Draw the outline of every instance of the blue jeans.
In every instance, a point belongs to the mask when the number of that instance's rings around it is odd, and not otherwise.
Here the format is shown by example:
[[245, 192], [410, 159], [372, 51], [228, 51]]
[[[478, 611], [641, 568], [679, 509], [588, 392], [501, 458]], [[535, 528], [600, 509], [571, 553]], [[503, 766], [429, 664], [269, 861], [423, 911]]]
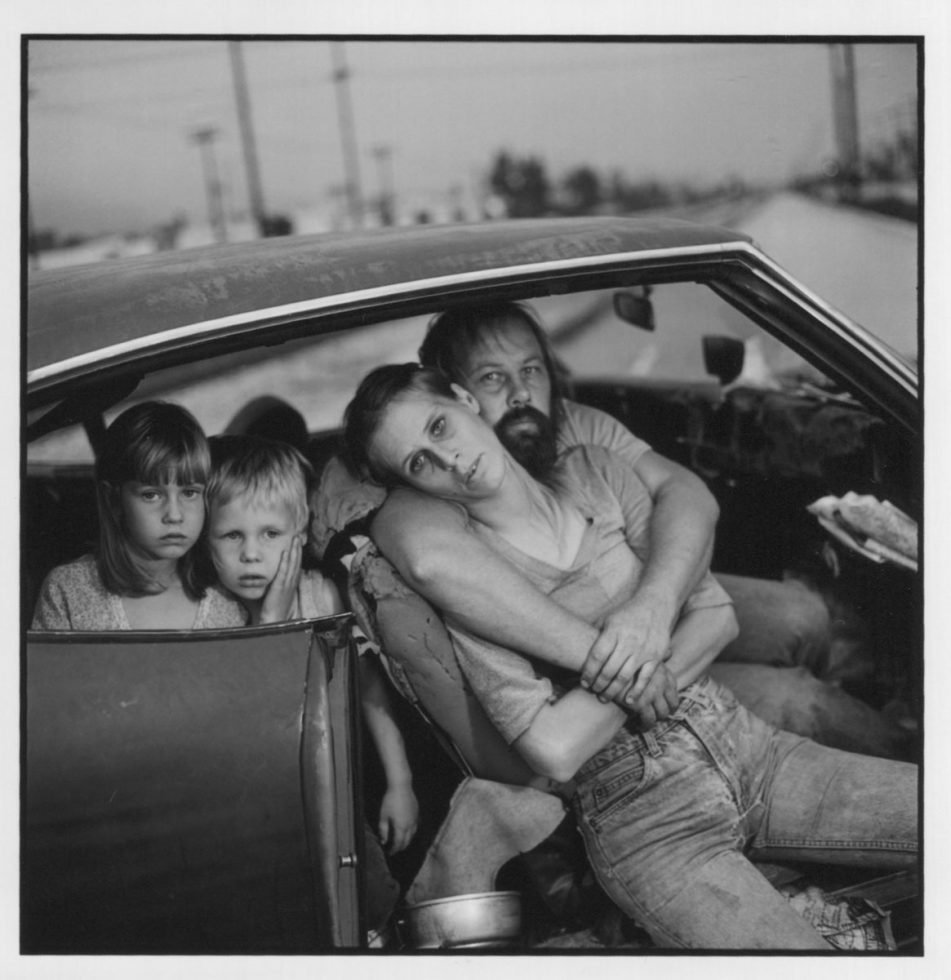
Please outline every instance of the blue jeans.
[[887, 758], [902, 758], [909, 750], [909, 735], [894, 721], [843, 691], [834, 682], [865, 672], [871, 665], [866, 649], [836, 640], [827, 604], [819, 594], [798, 581], [776, 581], [720, 574], [715, 577], [732, 597], [740, 634], [722, 651], [710, 669], [711, 676], [731, 689], [741, 703], [771, 725], [832, 747]]
[[718, 660], [708, 668], [709, 675], [732, 692], [743, 706], [774, 727], [809, 738], [823, 745], [882, 758], [907, 758], [909, 735], [883, 713], [848, 694], [839, 687], [814, 677], [805, 667], [776, 667], [750, 663], [726, 663]]
[[913, 868], [917, 861], [917, 768], [911, 764], [845, 753], [772, 728], [740, 705], [730, 692], [708, 677], [688, 686], [676, 713], [643, 735], [623, 730], [579, 770], [573, 805], [591, 865], [603, 889], [624, 912], [645, 927], [658, 945], [683, 948], [761, 949], [831, 949], [829, 945], [770, 884], [749, 859], [811, 861], [883, 868]]

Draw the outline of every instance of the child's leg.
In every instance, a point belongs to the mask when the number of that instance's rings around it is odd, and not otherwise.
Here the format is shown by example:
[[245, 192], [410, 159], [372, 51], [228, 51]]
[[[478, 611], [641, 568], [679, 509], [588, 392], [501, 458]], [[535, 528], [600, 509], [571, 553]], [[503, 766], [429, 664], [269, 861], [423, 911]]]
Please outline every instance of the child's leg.
[[387, 925], [399, 899], [400, 889], [398, 884], [391, 874], [381, 845], [378, 839], [368, 826], [364, 825], [366, 864], [367, 900], [367, 926], [370, 931], [383, 931]]

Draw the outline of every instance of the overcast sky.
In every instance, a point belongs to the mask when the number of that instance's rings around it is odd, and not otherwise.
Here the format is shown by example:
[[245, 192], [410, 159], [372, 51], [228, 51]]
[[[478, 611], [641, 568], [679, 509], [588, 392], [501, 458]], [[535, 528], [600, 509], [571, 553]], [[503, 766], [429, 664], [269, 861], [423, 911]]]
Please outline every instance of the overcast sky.
[[[631, 179], [687, 180], [704, 186], [734, 174], [753, 182], [778, 182], [819, 168], [834, 152], [829, 48], [823, 43], [500, 42], [348, 41], [344, 46], [364, 194], [378, 194], [382, 175], [373, 149], [389, 147], [394, 188], [405, 200], [474, 187], [499, 149], [540, 156], [555, 180], [573, 166], [588, 164], [605, 173], [618, 169]], [[205, 125], [217, 129], [216, 156], [229, 206], [246, 207], [245, 177], [227, 41], [89, 40], [31, 41], [29, 48], [29, 181], [34, 225], [65, 233], [147, 228], [180, 213], [193, 221], [206, 220], [207, 208], [199, 151], [188, 135]], [[345, 181], [330, 42], [326, 41], [243, 41], [265, 203], [270, 212], [326, 204]], [[856, 44], [859, 133], [864, 146], [913, 116], [916, 96], [916, 50], [912, 44]]]

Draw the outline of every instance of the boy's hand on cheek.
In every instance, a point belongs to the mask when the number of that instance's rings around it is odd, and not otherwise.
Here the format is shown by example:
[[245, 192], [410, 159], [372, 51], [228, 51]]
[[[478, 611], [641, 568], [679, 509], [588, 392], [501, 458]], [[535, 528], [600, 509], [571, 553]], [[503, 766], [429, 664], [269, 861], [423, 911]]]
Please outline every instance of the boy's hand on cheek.
[[300, 535], [293, 535], [289, 549], [282, 552], [277, 572], [266, 592], [262, 603], [260, 619], [260, 624], [284, 622], [289, 618], [293, 609], [301, 572], [302, 542]]

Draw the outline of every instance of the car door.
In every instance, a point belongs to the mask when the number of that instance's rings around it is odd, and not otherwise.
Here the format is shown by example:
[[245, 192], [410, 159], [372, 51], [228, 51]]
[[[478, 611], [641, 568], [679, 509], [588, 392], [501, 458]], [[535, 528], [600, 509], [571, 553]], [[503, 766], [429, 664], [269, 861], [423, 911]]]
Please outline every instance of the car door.
[[188, 632], [28, 633], [26, 642], [21, 943], [26, 953], [291, 953], [357, 946], [363, 933], [359, 880], [362, 843], [353, 651], [344, 615], [265, 628]]

